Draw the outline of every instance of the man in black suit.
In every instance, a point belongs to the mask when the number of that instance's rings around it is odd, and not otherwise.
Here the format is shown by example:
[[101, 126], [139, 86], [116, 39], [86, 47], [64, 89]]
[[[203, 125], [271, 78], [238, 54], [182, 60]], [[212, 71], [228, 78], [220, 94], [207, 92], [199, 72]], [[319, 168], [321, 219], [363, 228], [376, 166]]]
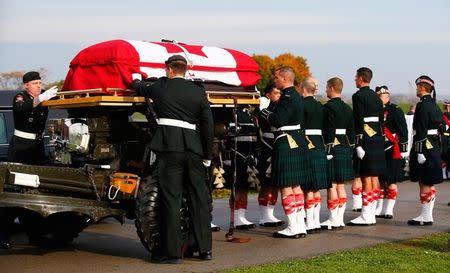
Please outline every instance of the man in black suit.
[[[183, 187], [188, 195], [189, 210], [193, 225], [193, 233], [199, 247], [200, 259], [211, 260], [212, 237], [210, 225], [210, 214], [208, 206], [208, 190], [204, 181], [206, 167], [210, 164], [212, 156], [213, 132], [213, 120], [211, 110], [203, 87], [184, 78], [187, 68], [187, 61], [182, 55], [173, 55], [166, 62], [166, 77], [162, 77], [152, 84], [138, 79], [133, 80], [131, 87], [139, 95], [143, 95], [152, 99], [158, 119], [158, 126], [150, 145], [151, 149], [156, 152], [160, 192], [162, 222], [161, 229], [161, 248], [156, 255], [152, 255], [152, 261], [162, 263], [181, 263], [181, 251], [182, 245], [180, 215]], [[132, 78], [139, 78], [134, 73]]]

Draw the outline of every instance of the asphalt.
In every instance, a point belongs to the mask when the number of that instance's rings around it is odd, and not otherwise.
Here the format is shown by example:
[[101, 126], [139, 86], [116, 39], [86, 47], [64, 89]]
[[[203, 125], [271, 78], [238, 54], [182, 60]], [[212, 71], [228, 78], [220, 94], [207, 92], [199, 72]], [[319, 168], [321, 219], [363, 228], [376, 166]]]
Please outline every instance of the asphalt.
[[[96, 273], [107, 272], [215, 272], [232, 268], [270, 263], [292, 259], [303, 259], [340, 250], [353, 249], [387, 242], [407, 239], [440, 232], [450, 232], [450, 207], [446, 205], [450, 200], [450, 183], [446, 182], [437, 186], [438, 195], [434, 210], [434, 226], [414, 227], [406, 225], [407, 220], [416, 216], [419, 212], [418, 187], [417, 183], [406, 182], [399, 184], [399, 194], [393, 220], [378, 219], [376, 226], [364, 227], [346, 227], [342, 230], [325, 232], [309, 235], [305, 238], [295, 240], [291, 239], [277, 239], [270, 237], [277, 228], [256, 228], [252, 230], [235, 232], [236, 237], [250, 237], [249, 243], [230, 243], [225, 241], [225, 231], [228, 227], [229, 208], [227, 208], [228, 200], [220, 199], [214, 201], [214, 222], [222, 227], [222, 231], [213, 233], [213, 261], [184, 260], [180, 265], [162, 265], [149, 263], [150, 257], [137, 238], [133, 220], [121, 225], [111, 220], [88, 227], [71, 246], [47, 246], [40, 248], [28, 246], [26, 236], [20, 232], [12, 237], [14, 248], [10, 250], [0, 250], [0, 271], [9, 273], [44, 272], [48, 273], [55, 272], [91, 272]], [[258, 222], [258, 208], [256, 196], [249, 196], [248, 220]], [[345, 216], [347, 222], [360, 214], [350, 210], [351, 204], [349, 204]], [[281, 207], [277, 205], [275, 213], [277, 217], [284, 218]], [[327, 215], [324, 197], [321, 217], [324, 221]], [[350, 194], [350, 185], [346, 188]]]

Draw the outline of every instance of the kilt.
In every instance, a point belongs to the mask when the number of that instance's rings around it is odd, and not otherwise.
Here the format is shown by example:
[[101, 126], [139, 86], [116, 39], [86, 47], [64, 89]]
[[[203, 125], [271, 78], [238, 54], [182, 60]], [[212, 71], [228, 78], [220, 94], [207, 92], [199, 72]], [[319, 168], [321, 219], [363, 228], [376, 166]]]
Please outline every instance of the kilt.
[[331, 187], [331, 182], [327, 174], [327, 162], [325, 150], [321, 149], [307, 149], [308, 156], [309, 168], [311, 170], [311, 174], [302, 186], [302, 189], [306, 191], [315, 190], [327, 189]]
[[365, 152], [365, 155], [362, 160], [359, 160], [361, 164], [359, 172], [360, 176], [378, 176], [386, 172], [386, 165], [384, 147], [384, 141], [385, 141], [383, 136], [375, 136], [369, 137], [364, 135], [363, 139], [362, 146]]
[[431, 186], [435, 184], [438, 184], [443, 182], [442, 170], [441, 165], [441, 158], [440, 149], [434, 148], [435, 149], [428, 150], [423, 153], [426, 159], [425, 164], [419, 164], [417, 160], [417, 152], [415, 152], [413, 148], [410, 153], [410, 158], [409, 162], [410, 170], [410, 180], [413, 182], [418, 182], [427, 185]]
[[402, 159], [392, 159], [393, 155], [392, 148], [385, 152], [386, 157], [386, 168], [387, 166], [386, 172], [380, 175], [379, 177], [380, 183], [387, 184], [387, 185], [391, 184], [394, 184], [398, 182], [403, 182], [404, 180], [404, 160]]
[[329, 178], [333, 182], [339, 182], [350, 181], [354, 179], [355, 175], [354, 175], [353, 152], [353, 148], [349, 147], [345, 147], [340, 145], [333, 147], [333, 158], [328, 161], [328, 166], [327, 170]]
[[[252, 160], [247, 160], [240, 155], [236, 155], [236, 165], [237, 167], [235, 188], [238, 189], [248, 190], [249, 186], [247, 168], [253, 166], [255, 162]], [[237, 148], [238, 152], [245, 156], [249, 156], [254, 155], [255, 151], [256, 142], [237, 142]], [[231, 183], [227, 183], [230, 187], [233, 181], [234, 163], [234, 152], [230, 152], [231, 160], [231, 168], [225, 168], [225, 172], [224, 176], [226, 180], [231, 182]], [[233, 144], [234, 146], [234, 141], [231, 141]]]
[[272, 155], [272, 150], [269, 149], [265, 147], [263, 147], [263, 148], [259, 157], [258, 156], [257, 165], [257, 169], [259, 173], [257, 175], [258, 178], [261, 186], [271, 186], [271, 177], [266, 177], [266, 172], [268, 168], [271, 163], [267, 161]]
[[272, 185], [280, 188], [287, 187], [292, 187], [305, 184], [311, 173], [308, 163], [308, 159], [306, 139], [300, 131], [289, 131], [289, 136], [290, 134], [299, 147], [290, 149], [287, 136], [282, 136], [277, 139], [274, 144], [274, 148], [272, 160]]

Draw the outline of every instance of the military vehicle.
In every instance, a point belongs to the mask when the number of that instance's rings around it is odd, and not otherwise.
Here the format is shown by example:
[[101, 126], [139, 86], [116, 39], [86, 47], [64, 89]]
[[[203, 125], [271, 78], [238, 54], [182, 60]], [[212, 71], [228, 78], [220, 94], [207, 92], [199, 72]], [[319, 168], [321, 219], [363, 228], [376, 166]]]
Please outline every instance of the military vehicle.
[[[127, 89], [131, 81], [131, 73], [142, 73], [148, 82], [164, 75], [164, 61], [171, 55], [179, 53], [185, 55], [190, 63], [187, 77], [204, 85], [212, 108], [216, 127], [216, 139], [218, 144], [226, 134], [225, 126], [233, 120], [232, 109], [240, 104], [259, 104], [259, 96], [255, 84], [259, 78], [257, 64], [248, 56], [240, 52], [210, 47], [191, 46], [170, 41], [156, 42], [115, 40], [94, 45], [83, 50], [73, 59], [62, 90], [55, 99], [45, 102], [51, 112], [60, 109], [64, 116], [48, 118], [46, 134], [47, 160], [40, 165], [29, 165], [3, 161], [0, 165], [0, 209], [15, 213], [31, 237], [51, 236], [55, 240], [70, 242], [89, 225], [97, 223], [107, 218], [113, 218], [122, 223], [127, 219], [134, 219], [138, 235], [144, 247], [151, 252], [158, 243], [159, 233], [159, 223], [157, 173], [153, 164], [155, 157], [148, 145], [157, 124], [154, 112], [149, 110], [151, 103], [142, 97], [136, 97], [132, 91]], [[189, 229], [189, 214], [185, 201], [181, 213], [183, 235], [187, 236]], [[12, 130], [12, 124], [7, 122], [8, 131]]]

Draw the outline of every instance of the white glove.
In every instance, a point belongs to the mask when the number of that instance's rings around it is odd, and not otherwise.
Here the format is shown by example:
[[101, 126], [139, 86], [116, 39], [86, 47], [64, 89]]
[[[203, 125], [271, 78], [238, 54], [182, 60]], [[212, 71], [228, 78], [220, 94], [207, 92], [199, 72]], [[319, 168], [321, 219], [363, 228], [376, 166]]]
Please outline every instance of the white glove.
[[328, 160], [329, 160], [333, 159], [333, 155], [326, 155], [327, 159]]
[[417, 155], [417, 160], [419, 164], [424, 164], [426, 160], [425, 156], [423, 155], [425, 154], [420, 153], [418, 154]]
[[135, 79], [139, 80], [142, 80], [142, 75], [139, 73], [132, 73], [132, 80], [137, 80]]
[[356, 148], [356, 152], [359, 159], [363, 159], [365, 155], [365, 151], [363, 150], [361, 146], [359, 146]]
[[407, 158], [408, 154], [408, 152], [403, 152], [399, 155], [401, 155], [401, 158], [404, 158], [402, 159]]
[[40, 102], [47, 101], [56, 96], [57, 91], [58, 93], [58, 88], [55, 86], [52, 87], [39, 95], [38, 98]]
[[203, 159], [203, 165], [206, 167], [210, 167], [211, 163], [211, 160], [209, 160]]
[[260, 107], [259, 105], [260, 110], [265, 109], [270, 105], [270, 100], [264, 97], [261, 97], [260, 100]]

